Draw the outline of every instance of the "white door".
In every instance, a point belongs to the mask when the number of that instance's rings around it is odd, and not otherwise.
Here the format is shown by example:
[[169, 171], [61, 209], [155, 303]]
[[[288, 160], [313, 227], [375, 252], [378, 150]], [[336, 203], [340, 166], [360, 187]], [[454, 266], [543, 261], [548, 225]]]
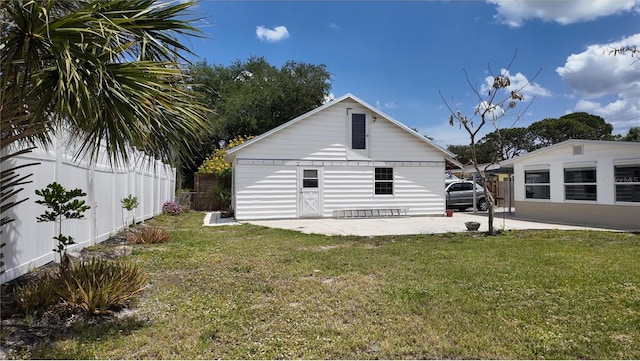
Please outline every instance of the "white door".
[[321, 214], [321, 206], [320, 191], [321, 187], [320, 176], [320, 169], [316, 168], [307, 168], [301, 167], [298, 174], [299, 178], [299, 209], [298, 214], [302, 217], [319, 217]]

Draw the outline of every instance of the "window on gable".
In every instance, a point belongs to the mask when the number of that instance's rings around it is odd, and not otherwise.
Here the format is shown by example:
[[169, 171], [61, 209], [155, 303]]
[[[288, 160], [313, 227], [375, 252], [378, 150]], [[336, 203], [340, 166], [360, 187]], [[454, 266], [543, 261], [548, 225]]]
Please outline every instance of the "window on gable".
[[393, 168], [375, 168], [375, 187], [374, 187], [376, 195], [393, 195]]
[[596, 167], [584, 167], [582, 168], [565, 168], [564, 172], [565, 194], [565, 200], [578, 200], [597, 201], [596, 171]]
[[550, 179], [549, 170], [533, 170], [531, 171], [525, 171], [525, 191], [527, 199], [550, 199]]
[[355, 113], [357, 114], [352, 114], [351, 125], [351, 143], [352, 149], [366, 149], [366, 119], [365, 114], [359, 114]]
[[640, 165], [622, 165], [620, 166], [614, 166], [615, 190], [615, 198], [617, 202], [640, 202]]

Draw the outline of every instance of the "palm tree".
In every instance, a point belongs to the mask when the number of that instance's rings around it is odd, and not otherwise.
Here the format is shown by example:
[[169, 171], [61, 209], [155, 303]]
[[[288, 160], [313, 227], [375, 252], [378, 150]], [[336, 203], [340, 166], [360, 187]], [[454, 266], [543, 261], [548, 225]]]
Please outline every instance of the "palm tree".
[[[78, 156], [89, 155], [95, 159], [101, 146], [105, 146], [109, 159], [115, 164], [128, 160], [131, 146], [143, 151], [148, 155], [169, 162], [189, 158], [193, 141], [205, 124], [207, 109], [198, 101], [199, 97], [186, 86], [186, 76], [179, 64], [191, 52], [179, 39], [198, 35], [198, 30], [192, 26], [187, 10], [196, 3], [191, 1], [115, 0], [1, 0], [0, 7], [0, 147], [2, 164], [18, 153], [26, 151], [37, 141], [47, 146], [55, 134], [63, 130], [70, 133], [80, 144]], [[2, 212], [14, 204], [8, 201], [8, 194], [16, 194], [12, 188], [26, 181], [24, 177], [16, 177], [16, 170], [3, 167], [0, 179]]]
[[11, 0], [0, 2], [0, 16], [2, 20], [2, 52], [0, 60], [2, 76], [2, 123], [9, 122], [26, 115], [28, 119], [21, 122], [22, 126], [2, 134], [2, 148], [6, 147], [27, 128], [31, 129], [26, 138], [46, 141], [63, 125], [82, 143], [81, 152], [95, 155], [101, 144], [106, 145], [109, 156], [114, 161], [127, 160], [130, 144], [145, 151], [148, 155], [171, 161], [177, 156], [189, 156], [192, 142], [186, 141], [204, 125], [206, 110], [182, 82], [187, 75], [181, 70], [178, 62], [189, 49], [178, 41], [178, 37], [197, 35], [197, 31], [184, 16], [185, 10], [192, 6], [193, 2], [158, 2], [154, 0], [47, 0], [34, 1]]

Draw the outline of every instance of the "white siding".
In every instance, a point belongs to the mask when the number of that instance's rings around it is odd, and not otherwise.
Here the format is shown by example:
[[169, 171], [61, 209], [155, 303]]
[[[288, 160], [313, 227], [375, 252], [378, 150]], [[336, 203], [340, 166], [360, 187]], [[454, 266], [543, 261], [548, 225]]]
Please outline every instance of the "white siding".
[[442, 152], [430, 146], [423, 141], [408, 133], [404, 129], [400, 128], [388, 120], [379, 118], [371, 124], [369, 138], [370, 136], [371, 159], [393, 161], [443, 161], [443, 156]]
[[[516, 157], [513, 162], [515, 183], [514, 196], [516, 201], [535, 202], [570, 203], [577, 203], [611, 205], [615, 204], [614, 167], [615, 162], [634, 162], [640, 165], [640, 143], [622, 142], [582, 142], [583, 154], [573, 155], [573, 145], [579, 143], [571, 143], [548, 150], [542, 150], [537, 154], [533, 153], [519, 161]], [[595, 165], [597, 181], [597, 201], [583, 201], [565, 200], [564, 185], [564, 168], [578, 164]], [[525, 194], [524, 175], [526, 170], [534, 169], [548, 169], [550, 173], [550, 186], [551, 200], [526, 199]], [[631, 205], [640, 207], [640, 203]]]
[[[398, 208], [407, 209], [407, 215], [440, 215], [444, 213], [444, 188], [442, 178], [444, 170], [444, 161], [416, 166], [394, 166], [394, 176], [393, 195], [374, 195], [374, 166], [347, 165], [343, 166], [317, 166], [320, 170], [320, 201], [323, 217], [333, 217], [333, 210], [355, 209]], [[298, 165], [259, 165], [247, 163], [235, 164], [234, 172], [235, 190], [235, 213], [238, 220], [298, 218], [299, 214], [298, 184], [297, 175]]]
[[302, 159], [335, 160], [346, 159], [345, 136], [346, 106], [335, 106], [313, 115], [290, 127], [284, 129], [244, 149], [237, 157], [241, 158], [274, 159]]
[[[445, 168], [445, 153], [404, 128], [357, 101], [345, 99], [303, 118], [237, 150], [234, 154], [234, 208], [237, 220], [287, 218], [300, 217], [299, 202], [298, 166], [309, 166], [321, 169], [320, 198], [321, 216], [333, 217], [333, 210], [367, 208], [406, 208], [409, 215], [444, 214], [445, 209], [443, 176]], [[366, 114], [367, 150], [350, 150], [350, 112]], [[394, 195], [374, 195], [374, 171], [376, 167], [394, 167]]]
[[235, 194], [235, 215], [237, 220], [260, 219], [297, 218], [297, 176], [295, 167], [268, 166], [262, 165], [237, 165], [234, 170]]
[[444, 163], [430, 167], [394, 167], [394, 195], [374, 195], [374, 167], [330, 167], [324, 169], [324, 217], [331, 217], [334, 210], [348, 209], [393, 208], [407, 208], [410, 215], [444, 214], [444, 188], [441, 176], [444, 172]]
[[[271, 135], [247, 147], [237, 154], [237, 158], [262, 159], [291, 159], [314, 160], [356, 160], [424, 161], [428, 160], [439, 161], [443, 160], [443, 153], [422, 141], [390, 121], [376, 114], [375, 122], [371, 113], [363, 108], [359, 108], [357, 103], [343, 101], [318, 113], [312, 115], [293, 125]], [[360, 152], [349, 150], [347, 144], [349, 144], [348, 134], [349, 120], [346, 112], [352, 108], [358, 109], [367, 114], [367, 133], [369, 139], [365, 156]]]

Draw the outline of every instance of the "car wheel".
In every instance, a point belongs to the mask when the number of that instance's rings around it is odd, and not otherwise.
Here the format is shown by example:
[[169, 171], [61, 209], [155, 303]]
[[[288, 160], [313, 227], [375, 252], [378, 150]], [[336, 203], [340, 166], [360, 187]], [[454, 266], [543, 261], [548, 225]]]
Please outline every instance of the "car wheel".
[[488, 210], [488, 203], [487, 205], [486, 199], [482, 198], [484, 199], [480, 199], [477, 204], [477, 209], [480, 211], [484, 211]]

